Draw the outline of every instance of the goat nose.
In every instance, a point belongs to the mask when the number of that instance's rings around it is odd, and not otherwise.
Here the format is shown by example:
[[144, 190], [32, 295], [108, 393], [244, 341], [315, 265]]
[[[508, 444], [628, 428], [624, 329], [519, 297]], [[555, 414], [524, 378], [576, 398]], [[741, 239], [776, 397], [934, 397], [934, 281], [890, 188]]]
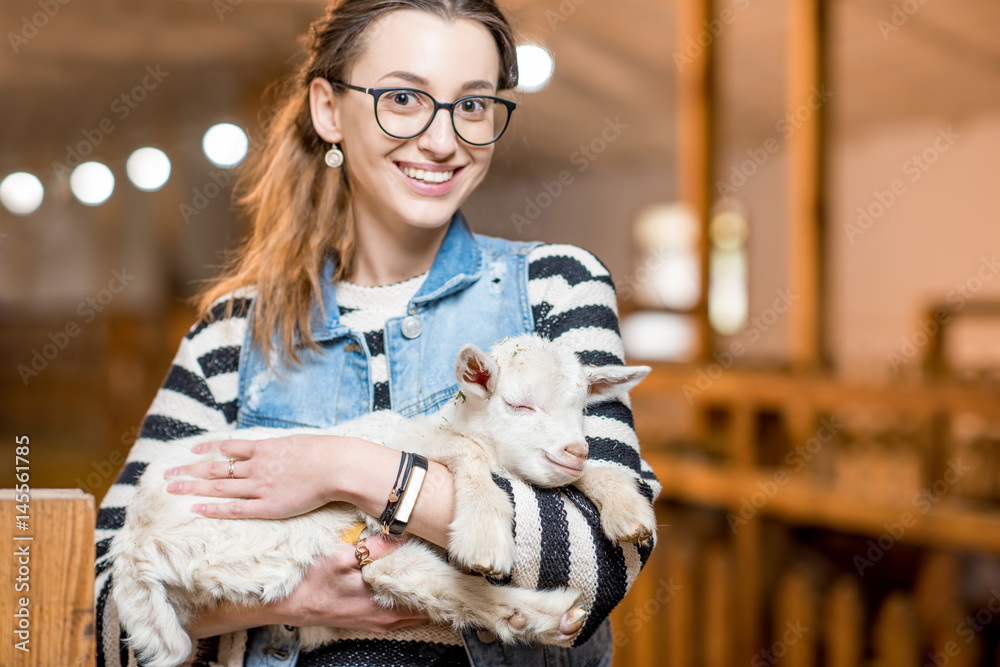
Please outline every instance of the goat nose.
[[564, 451], [572, 456], [583, 459], [587, 457], [589, 450], [587, 444], [573, 443], [564, 447]]

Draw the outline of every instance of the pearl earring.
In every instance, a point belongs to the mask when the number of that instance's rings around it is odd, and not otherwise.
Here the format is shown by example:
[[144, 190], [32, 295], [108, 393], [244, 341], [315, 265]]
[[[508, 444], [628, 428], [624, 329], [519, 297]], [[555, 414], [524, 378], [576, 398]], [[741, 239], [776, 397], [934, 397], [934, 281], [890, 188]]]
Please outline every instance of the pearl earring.
[[340, 149], [335, 146], [325, 153], [325, 162], [329, 168], [338, 168], [342, 166], [344, 162], [344, 154]]

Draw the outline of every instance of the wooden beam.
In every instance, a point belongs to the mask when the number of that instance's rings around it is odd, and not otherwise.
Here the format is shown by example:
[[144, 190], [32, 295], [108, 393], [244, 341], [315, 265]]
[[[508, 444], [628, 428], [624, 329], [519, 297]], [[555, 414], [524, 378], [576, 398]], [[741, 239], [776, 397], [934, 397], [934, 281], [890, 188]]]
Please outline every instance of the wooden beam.
[[701, 273], [701, 291], [695, 311], [700, 331], [700, 356], [707, 359], [712, 353], [712, 337], [708, 317], [709, 252], [708, 227], [712, 198], [715, 114], [714, 82], [715, 78], [714, 37], [704, 28], [713, 20], [714, 0], [678, 0], [677, 5], [677, 42], [674, 61], [678, 71], [678, 138], [678, 192], [680, 201], [690, 207], [700, 226], [699, 254]]
[[32, 489], [27, 504], [22, 494], [15, 494], [14, 489], [0, 489], [0, 520], [8, 531], [12, 531], [0, 560], [0, 578], [10, 587], [0, 599], [0, 613], [8, 630], [0, 649], [0, 664], [13, 667], [93, 667], [95, 654], [94, 583], [94, 540], [95, 520], [94, 497], [77, 489]]
[[826, 27], [824, 0], [794, 0], [788, 3], [786, 118], [788, 152], [787, 209], [787, 255], [788, 289], [800, 298], [789, 312], [789, 360], [795, 368], [814, 368], [829, 364], [824, 341], [823, 293], [824, 289], [823, 232], [825, 224], [824, 183], [825, 175], [825, 127], [827, 92], [824, 86]]

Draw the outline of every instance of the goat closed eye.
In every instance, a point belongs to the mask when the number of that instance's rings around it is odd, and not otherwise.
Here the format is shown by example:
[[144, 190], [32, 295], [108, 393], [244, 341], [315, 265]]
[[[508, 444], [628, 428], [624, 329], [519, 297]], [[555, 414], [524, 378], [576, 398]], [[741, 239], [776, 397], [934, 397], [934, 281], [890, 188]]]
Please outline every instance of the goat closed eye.
[[506, 401], [504, 402], [515, 412], [519, 412], [524, 413], [533, 412], [536, 410], [532, 407], [526, 405], [512, 404]]

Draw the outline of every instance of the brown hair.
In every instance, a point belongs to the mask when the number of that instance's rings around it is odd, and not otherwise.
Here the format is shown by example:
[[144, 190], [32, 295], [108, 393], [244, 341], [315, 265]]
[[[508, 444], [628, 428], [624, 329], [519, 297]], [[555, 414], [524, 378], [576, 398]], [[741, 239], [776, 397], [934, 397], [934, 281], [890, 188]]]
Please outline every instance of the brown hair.
[[[251, 235], [229, 260], [222, 274], [213, 280], [195, 300], [202, 318], [210, 320], [212, 303], [241, 288], [255, 288], [256, 294], [252, 323], [254, 340], [261, 344], [264, 357], [268, 360], [272, 334], [278, 334], [289, 361], [301, 363], [295, 349], [297, 341], [319, 352], [311, 334], [310, 315], [315, 304], [322, 310], [322, 268], [328, 253], [336, 264], [335, 281], [349, 278], [355, 270], [356, 238], [351, 207], [351, 188], [346, 169], [329, 169], [322, 159], [328, 147], [314, 129], [310, 111], [309, 84], [316, 77], [339, 82], [363, 51], [366, 28], [383, 16], [398, 9], [419, 9], [446, 19], [469, 19], [482, 23], [494, 37], [500, 54], [498, 90], [512, 89], [517, 83], [516, 53], [512, 29], [494, 0], [335, 0], [328, 5], [324, 16], [311, 24], [306, 44], [307, 61], [295, 75], [287, 80], [275, 113], [265, 128], [262, 142], [253, 150], [237, 181], [237, 202], [244, 207], [251, 221]], [[232, 315], [233, 301], [228, 302], [227, 315]]]

